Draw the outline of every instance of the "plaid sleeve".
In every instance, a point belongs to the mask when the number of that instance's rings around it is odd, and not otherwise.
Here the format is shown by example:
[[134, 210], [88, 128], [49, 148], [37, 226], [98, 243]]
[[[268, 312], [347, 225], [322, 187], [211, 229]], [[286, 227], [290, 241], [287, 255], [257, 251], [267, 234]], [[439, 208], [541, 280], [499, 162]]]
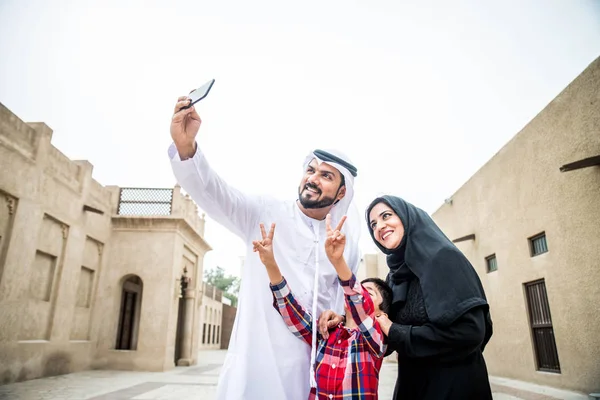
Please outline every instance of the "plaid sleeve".
[[284, 277], [281, 283], [274, 285], [270, 285], [274, 299], [273, 305], [282, 317], [288, 328], [295, 336], [303, 340], [311, 346], [312, 340], [312, 317], [295, 298]]
[[347, 281], [340, 280], [340, 282], [345, 294], [346, 303], [354, 322], [358, 325], [359, 329], [366, 341], [369, 349], [373, 355], [379, 358], [383, 357], [386, 351], [387, 346], [384, 342], [384, 336], [380, 327], [374, 317], [374, 305], [370, 295], [366, 290], [357, 280], [354, 273], [351, 278]]

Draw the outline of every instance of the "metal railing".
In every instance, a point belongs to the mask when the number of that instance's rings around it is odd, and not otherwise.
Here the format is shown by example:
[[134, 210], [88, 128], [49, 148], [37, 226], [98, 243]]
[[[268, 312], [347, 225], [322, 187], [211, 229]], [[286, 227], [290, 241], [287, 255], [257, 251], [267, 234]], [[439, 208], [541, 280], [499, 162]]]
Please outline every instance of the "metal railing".
[[118, 210], [118, 215], [170, 215], [172, 211], [173, 189], [151, 188], [121, 188], [120, 192]]

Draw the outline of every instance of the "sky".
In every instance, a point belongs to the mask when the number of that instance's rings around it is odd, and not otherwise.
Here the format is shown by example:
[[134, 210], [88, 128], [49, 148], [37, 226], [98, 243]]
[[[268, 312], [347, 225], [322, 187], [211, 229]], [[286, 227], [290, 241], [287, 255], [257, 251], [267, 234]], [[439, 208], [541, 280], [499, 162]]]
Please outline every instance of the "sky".
[[[271, 0], [237, 1], [174, 0], [170, 1], [112, 0], [96, 1], [0, 0], [0, 101], [25, 122], [44, 122], [53, 129], [53, 144], [71, 159], [88, 159], [94, 166], [93, 177], [104, 185], [143, 187], [171, 187], [176, 184], [166, 153], [170, 142], [169, 125], [176, 99], [214, 77], [216, 81], [209, 96], [196, 106], [203, 120], [197, 141], [215, 170], [232, 185], [246, 192], [295, 199], [305, 157], [313, 148], [336, 148], [347, 154], [358, 168], [355, 202], [361, 212], [377, 194], [395, 194], [432, 213], [600, 55], [600, 2], [592, 0], [422, 1], [381, 0], [376, 2], [345, 0], [289, 2]], [[205, 238], [214, 249], [205, 256], [205, 269], [219, 265], [232, 274], [240, 274], [240, 257], [246, 252], [242, 241], [207, 217]], [[360, 245], [363, 252], [375, 253], [365, 226]]]

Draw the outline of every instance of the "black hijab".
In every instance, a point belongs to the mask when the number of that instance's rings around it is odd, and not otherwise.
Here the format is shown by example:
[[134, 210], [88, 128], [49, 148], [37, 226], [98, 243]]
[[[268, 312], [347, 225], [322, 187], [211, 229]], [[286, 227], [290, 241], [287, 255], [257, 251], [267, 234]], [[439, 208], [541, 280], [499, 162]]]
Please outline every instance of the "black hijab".
[[[371, 236], [381, 251], [387, 255], [387, 263], [390, 269], [388, 281], [394, 293], [393, 303], [405, 301], [408, 282], [416, 277], [420, 284], [428, 317], [432, 323], [442, 326], [448, 326], [465, 313], [475, 307], [484, 307], [486, 315], [486, 344], [492, 330], [489, 308], [480, 279], [469, 261], [444, 234], [427, 213], [398, 197], [385, 195], [376, 199], [371, 203], [366, 212], [367, 222]], [[392, 250], [387, 249], [377, 242], [371, 229], [369, 215], [373, 207], [380, 202], [386, 203], [399, 217], [405, 229], [403, 238], [399, 246]]]

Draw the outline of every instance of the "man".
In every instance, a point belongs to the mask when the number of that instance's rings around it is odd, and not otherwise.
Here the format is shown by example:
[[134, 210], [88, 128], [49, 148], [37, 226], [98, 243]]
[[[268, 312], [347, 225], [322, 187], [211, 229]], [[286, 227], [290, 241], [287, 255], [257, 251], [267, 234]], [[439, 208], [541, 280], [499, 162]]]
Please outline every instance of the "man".
[[[324, 310], [333, 309], [339, 314], [343, 313], [344, 303], [343, 291], [337, 281], [337, 274], [324, 252], [324, 241], [326, 237], [325, 217], [329, 212], [335, 225], [349, 212], [353, 196], [353, 182], [357, 169], [341, 154], [317, 150], [306, 158], [297, 201], [281, 201], [265, 196], [249, 196], [230, 186], [211, 169], [195, 140], [202, 122], [194, 107], [182, 109], [190, 104], [189, 97], [178, 98], [170, 128], [173, 144], [168, 150], [173, 170], [180, 185], [209, 216], [239, 236], [248, 245], [236, 317], [228, 351], [221, 373], [217, 394], [217, 400], [307, 400], [314, 377], [310, 362], [315, 356], [315, 346], [311, 349], [292, 335], [273, 307], [272, 294], [267, 284], [267, 276], [258, 256], [253, 253], [252, 241], [260, 237], [259, 223], [278, 223], [276, 256], [283, 266], [282, 271], [301, 302], [311, 309], [313, 315], [320, 315]], [[359, 261], [358, 246], [360, 223], [358, 215], [353, 207], [346, 223], [345, 232], [348, 242], [344, 255], [353, 273], [357, 270]]]

